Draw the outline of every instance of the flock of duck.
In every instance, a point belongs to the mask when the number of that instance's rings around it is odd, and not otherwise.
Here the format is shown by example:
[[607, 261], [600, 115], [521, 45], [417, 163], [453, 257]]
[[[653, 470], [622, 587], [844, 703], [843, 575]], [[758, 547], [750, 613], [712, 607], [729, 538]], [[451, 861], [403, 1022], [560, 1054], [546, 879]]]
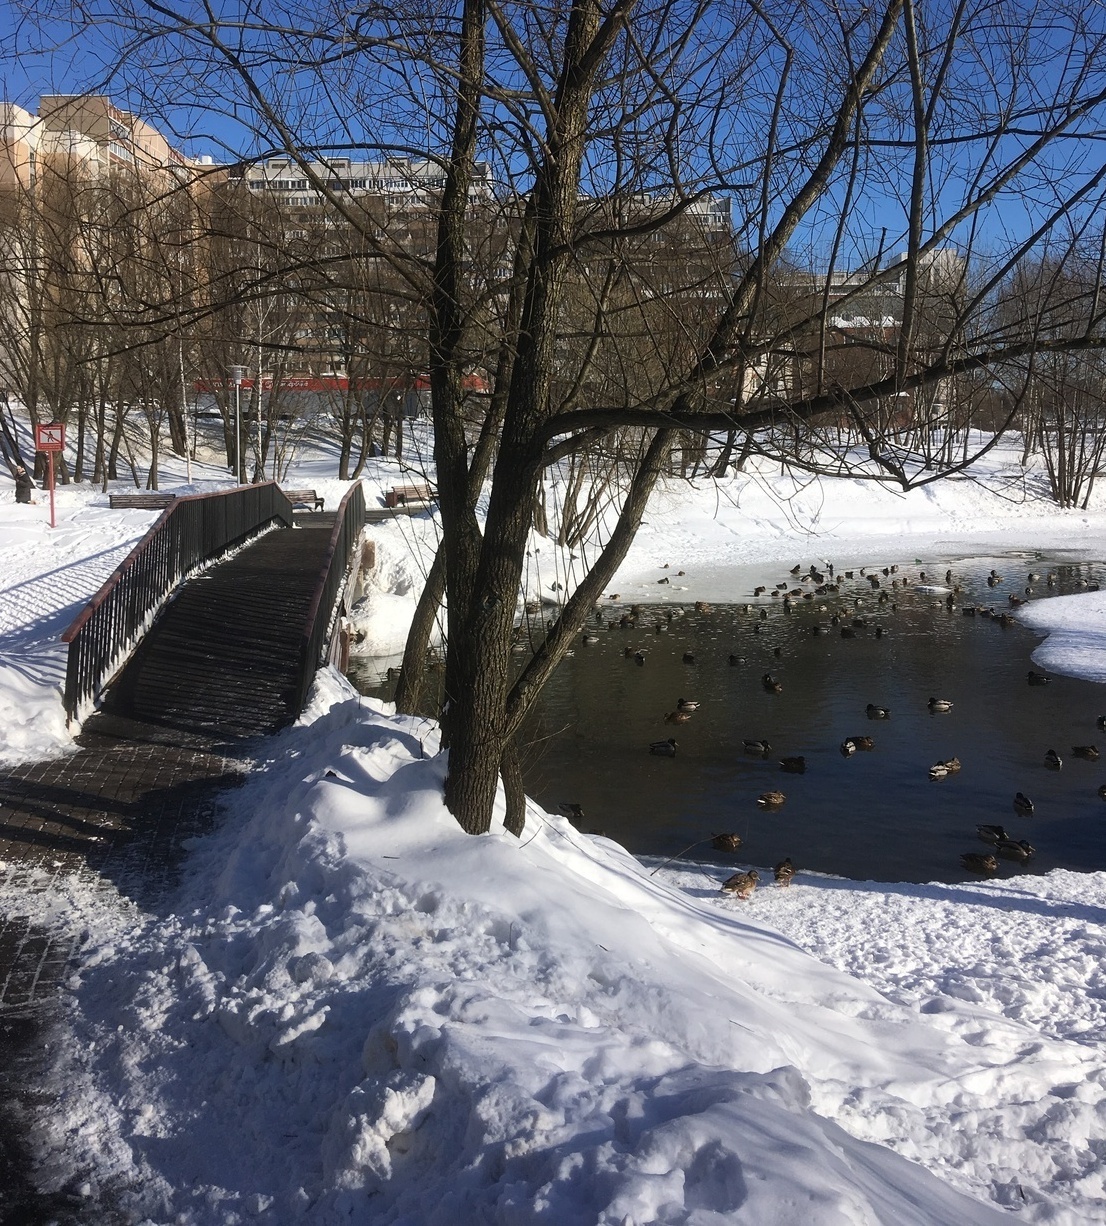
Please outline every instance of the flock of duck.
[[[791, 613], [802, 599], [828, 615], [829, 626], [817, 621], [811, 628], [816, 636], [837, 627], [842, 637], [850, 638], [869, 627], [869, 619], [854, 614], [863, 601], [854, 597], [852, 609], [829, 610], [828, 598], [841, 595], [842, 580], [865, 579], [873, 592], [878, 591], [877, 604], [895, 610], [894, 595], [912, 586], [935, 593], [949, 588], [946, 599], [933, 601], [935, 607], [960, 608], [964, 615], [988, 618], [1005, 627], [1015, 621], [1009, 609], [1024, 604], [1041, 581], [1054, 588], [1057, 576], [1029, 572], [1022, 594], [1009, 594], [1006, 609], [956, 603], [961, 591], [950, 569], [940, 576], [919, 572], [917, 580], [900, 573], [897, 565], [870, 572], [863, 567], [837, 576], [831, 562], [804, 570], [801, 564], [792, 568], [789, 579], [770, 589], [758, 586], [753, 595], [759, 599], [767, 596], [786, 613]], [[959, 857], [963, 869], [985, 876], [997, 872], [999, 858], [1025, 865], [1036, 852], [1029, 840], [1012, 836], [1001, 824], [979, 824], [976, 835], [989, 846], [986, 852], [967, 851]], [[674, 607], [659, 613], [636, 604], [609, 623], [609, 628], [635, 629], [652, 616], [652, 632], [662, 635], [686, 612]], [[733, 873], [721, 885], [722, 890], [739, 898], [750, 898], [760, 879], [756, 868]], [[695, 699], [680, 697], [662, 719], [668, 725], [688, 724], [702, 704]], [[840, 742], [840, 752], [846, 758], [875, 749], [875, 739], [869, 735], [851, 735]], [[960, 772], [962, 763], [956, 756], [933, 763], [927, 770], [930, 780], [943, 780]], [[782, 790], [770, 789], [755, 799], [761, 811], [774, 812], [784, 807], [787, 797]], [[680, 746], [674, 736], [649, 743], [649, 754], [674, 759]], [[773, 749], [766, 739], [750, 738], [741, 743], [746, 754], [768, 760]], [[737, 852], [743, 840], [735, 833], [713, 835], [712, 844], [716, 851]], [[800, 754], [777, 758], [781, 772], [800, 774], [807, 770], [806, 758]], [[776, 885], [787, 887], [795, 874], [795, 867], [789, 857], [773, 866]], [[1022, 819], [1033, 816], [1033, 802], [1019, 790], [1013, 799], [1013, 808]], [[951, 713], [955, 703], [946, 697], [931, 696], [927, 705], [932, 715]], [[890, 719], [890, 709], [871, 702], [864, 708], [867, 719], [875, 721]], [[1072, 756], [1095, 762], [1100, 754], [1094, 745], [1072, 746]], [[769, 671], [761, 676], [761, 685], [767, 693], [781, 693], [784, 685]], [[625, 656], [639, 666], [646, 664], [647, 647], [625, 647]], [[1051, 748], [1044, 754], [1044, 764], [1053, 771], [1063, 768], [1062, 756]], [[1027, 684], [1035, 687], [1050, 684], [1050, 676], [1030, 669]], [[763, 603], [751, 631], [760, 635], [769, 614]], [[994, 569], [985, 579], [992, 590], [1006, 582]], [[699, 600], [693, 607], [700, 616], [712, 613], [711, 605]], [[730, 665], [746, 664], [748, 659], [736, 651], [729, 656]], [[695, 653], [687, 650], [682, 657], [684, 664], [696, 664]], [[595, 616], [600, 627], [609, 620], [601, 608]], [[585, 643], [598, 641], [595, 630], [585, 633]], [[1078, 586], [1087, 590], [1098, 586], [1080, 578]], [[881, 638], [888, 628], [875, 624], [874, 635]], [[1106, 715], [1097, 721], [1098, 729], [1106, 731]], [[757, 607], [746, 603], [741, 610], [751, 614]], [[1097, 791], [1106, 800], [1105, 783]], [[774, 656], [781, 656], [781, 648], [773, 648]]]

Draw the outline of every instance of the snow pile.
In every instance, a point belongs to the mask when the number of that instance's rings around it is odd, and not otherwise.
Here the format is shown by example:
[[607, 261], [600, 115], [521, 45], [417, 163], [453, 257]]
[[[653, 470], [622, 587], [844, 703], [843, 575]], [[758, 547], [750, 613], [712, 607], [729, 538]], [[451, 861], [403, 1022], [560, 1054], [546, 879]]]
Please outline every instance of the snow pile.
[[658, 882], [621, 849], [532, 808], [522, 841], [499, 831], [478, 840], [463, 835], [441, 803], [445, 765], [432, 724], [388, 715], [327, 673], [308, 717], [273, 742], [273, 760], [235, 795], [236, 819], [196, 849], [194, 871], [174, 913], [90, 950], [74, 990], [80, 1033], [60, 1074], [67, 1114], [56, 1122], [70, 1161], [97, 1169], [100, 1184], [131, 1220], [284, 1221], [306, 1213], [313, 1222], [671, 1222], [984, 1224], [1001, 1218], [893, 1151], [952, 1174], [960, 1188], [1011, 1201], [1022, 1154], [1010, 1149], [999, 1179], [968, 1161], [980, 1139], [955, 1127], [969, 1103], [989, 1102], [992, 1138], [985, 1151], [1027, 1142], [1020, 1117], [1026, 1102], [1076, 1074], [1069, 1057], [1016, 1026], [990, 1018], [969, 1038], [950, 1033], [814, 959], [731, 904], [719, 909]]

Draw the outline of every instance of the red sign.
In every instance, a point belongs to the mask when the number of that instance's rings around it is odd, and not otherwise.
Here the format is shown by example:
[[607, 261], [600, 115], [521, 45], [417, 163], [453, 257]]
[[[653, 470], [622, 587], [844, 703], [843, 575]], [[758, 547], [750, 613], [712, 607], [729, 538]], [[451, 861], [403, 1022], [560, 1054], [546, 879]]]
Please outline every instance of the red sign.
[[65, 441], [65, 426], [61, 423], [48, 424], [35, 426], [35, 450], [41, 452], [63, 452]]

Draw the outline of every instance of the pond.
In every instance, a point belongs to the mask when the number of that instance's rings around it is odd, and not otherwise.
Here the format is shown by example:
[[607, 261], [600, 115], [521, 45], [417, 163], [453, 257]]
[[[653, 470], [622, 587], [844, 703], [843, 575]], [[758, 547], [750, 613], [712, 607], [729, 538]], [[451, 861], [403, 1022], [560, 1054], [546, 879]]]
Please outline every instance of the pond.
[[[607, 834], [638, 855], [671, 856], [698, 842], [688, 858], [764, 866], [789, 856], [797, 868], [862, 879], [917, 881], [966, 879], [961, 854], [989, 850], [977, 837], [977, 824], [995, 824], [1036, 848], [1027, 865], [999, 860], [998, 876], [1055, 869], [1106, 870], [1106, 803], [1097, 792], [1106, 779], [1106, 735], [1095, 724], [1106, 709], [1103, 686], [1057, 675], [1046, 684], [1029, 685], [1030, 655], [1040, 638], [1012, 621], [962, 611], [969, 606], [1018, 616], [1009, 596], [1067, 594], [1098, 584], [1106, 571], [1100, 563], [1029, 554], [993, 558], [921, 560], [823, 575], [823, 584], [783, 568], [734, 571], [732, 604], [703, 607], [678, 599], [638, 607], [632, 624], [619, 624], [631, 605], [610, 601], [594, 631], [558, 669], [526, 727], [524, 772], [528, 794], [550, 811], [577, 805], [576, 825]], [[360, 661], [351, 676], [364, 692], [390, 697], [371, 661]], [[743, 842], [737, 854], [713, 852], [709, 840], [715, 833], [736, 833]], [[682, 698], [701, 704], [684, 721], [664, 722]], [[1071, 748], [1097, 743], [1105, 755], [1098, 763], [1075, 757]], [[938, 780], [929, 777], [932, 765], [957, 758], [961, 768]], [[785, 793], [781, 808], [765, 811], [757, 799], [770, 790]], [[843, 754], [842, 741], [870, 736], [873, 747]], [[650, 754], [649, 745], [673, 737], [676, 756]], [[804, 773], [785, 773], [781, 758], [803, 757]], [[1033, 800], [1032, 816], [1014, 810], [1017, 791]], [[1044, 765], [1049, 748], [1063, 757], [1061, 770]], [[889, 709], [889, 719], [868, 718], [869, 704]], [[745, 741], [767, 741], [768, 753], [746, 750]], [[948, 711], [930, 710], [931, 697], [952, 702]], [[779, 582], [800, 595], [771, 597]], [[767, 672], [780, 689], [763, 684]]]

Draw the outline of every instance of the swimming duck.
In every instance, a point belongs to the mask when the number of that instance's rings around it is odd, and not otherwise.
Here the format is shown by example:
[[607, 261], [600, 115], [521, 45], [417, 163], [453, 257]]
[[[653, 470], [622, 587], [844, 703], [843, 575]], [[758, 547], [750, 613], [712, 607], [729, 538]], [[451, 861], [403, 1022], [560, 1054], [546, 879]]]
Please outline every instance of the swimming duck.
[[1096, 721], [1096, 727], [1100, 730], [1106, 731], [1106, 715], [1100, 715]]
[[584, 633], [583, 642], [589, 645], [599, 643], [599, 636], [593, 632]]
[[996, 851], [998, 855], [1005, 859], [1024, 862], [1031, 858], [1035, 853], [1035, 848], [1026, 840], [1018, 840], [1006, 839], [999, 841], [996, 845]]
[[874, 748], [874, 739], [869, 736], [858, 736], [854, 735], [846, 739], [852, 742], [858, 751], [871, 752]]
[[665, 723], [676, 724], [688, 723], [692, 717], [691, 712], [681, 711], [677, 710], [668, 712], [663, 717]]
[[931, 766], [928, 773], [931, 780], [940, 780], [948, 777], [950, 773], [947, 767], [942, 761]]
[[954, 704], [950, 700], [931, 697], [928, 703], [929, 710], [932, 712], [949, 712]]
[[1106, 800], [1106, 784], [1101, 784], [1097, 790], [1097, 794], [1101, 799]]
[[771, 673], [765, 673], [762, 678], [762, 686], [768, 692], [778, 693], [783, 691], [782, 684], [772, 677]]
[[977, 826], [977, 833], [980, 840], [987, 843], [996, 844], [1010, 839], [1009, 834], [1002, 825], [988, 824], [981, 824]]
[[765, 586], [761, 585], [755, 587], [753, 593], [754, 597], [758, 597], [764, 594], [767, 590]]
[[1028, 670], [1028, 684], [1031, 686], [1043, 686], [1050, 683], [1051, 678], [1046, 675], [1032, 670]]
[[961, 770], [961, 763], [958, 757], [955, 756], [942, 763], [950, 774], [957, 773]]
[[850, 738], [847, 738], [840, 743], [840, 751], [843, 756], [847, 757], [855, 754], [857, 750], [857, 746], [854, 740]]
[[1073, 756], [1090, 761], [1094, 761], [1099, 760], [1100, 754], [1095, 745], [1083, 745], [1081, 746], [1072, 746], [1072, 752]]
[[699, 600], [695, 602], [695, 611], [701, 615], [710, 614], [713, 610], [713, 606], [707, 602]]
[[757, 755], [766, 758], [771, 751], [771, 746], [767, 740], [759, 739], [747, 739], [743, 741], [743, 748], [746, 753]]
[[633, 657], [635, 662], [638, 666], [643, 666], [646, 660], [646, 654], [644, 650], [636, 650]]
[[682, 711], [694, 711], [700, 709], [701, 703], [697, 700], [692, 700], [680, 697], [677, 702], [677, 710]]
[[777, 790], [771, 790], [760, 795], [757, 799], [756, 803], [758, 807], [768, 810], [775, 810], [781, 808], [787, 800], [785, 794]]
[[667, 740], [652, 742], [649, 747], [649, 754], [660, 756], [676, 757], [677, 743], [673, 737]]
[[780, 760], [781, 769], [786, 773], [805, 773], [806, 765], [804, 756], [788, 756]]
[[727, 832], [717, 834], [712, 837], [711, 844], [714, 849], [720, 851], [732, 852], [736, 851], [741, 847], [743, 840], [738, 834]]
[[688, 651], [683, 654], [682, 660], [684, 664], [695, 665], [695, 657], [693, 653]]
[[754, 891], [759, 880], [759, 874], [754, 868], [744, 872], [737, 872], [722, 883], [721, 889], [734, 894], [738, 898], [745, 899], [751, 896]]
[[1063, 763], [1061, 758], [1054, 749], [1049, 749], [1046, 753], [1044, 759], [1045, 766], [1051, 769], [1057, 770], [1061, 769]]
[[964, 868], [970, 871], [981, 874], [990, 874], [996, 872], [998, 867], [996, 855], [989, 853], [968, 852], [961, 855], [961, 863]]
[[799, 575], [802, 569], [801, 564], [797, 564], [788, 572], [793, 575]]
[[733, 653], [729, 654], [729, 666], [734, 667], [746, 663], [746, 658]]
[[794, 867], [790, 858], [786, 857], [774, 866], [773, 871], [775, 881], [781, 887], [785, 887], [789, 886], [794, 875]]
[[1031, 799], [1023, 793], [1019, 791], [1015, 795], [1013, 806], [1016, 812], [1024, 816], [1032, 816], [1034, 809], [1034, 805]]
[[887, 719], [891, 716], [888, 708], [870, 703], [866, 707], [866, 714], [869, 719]]

